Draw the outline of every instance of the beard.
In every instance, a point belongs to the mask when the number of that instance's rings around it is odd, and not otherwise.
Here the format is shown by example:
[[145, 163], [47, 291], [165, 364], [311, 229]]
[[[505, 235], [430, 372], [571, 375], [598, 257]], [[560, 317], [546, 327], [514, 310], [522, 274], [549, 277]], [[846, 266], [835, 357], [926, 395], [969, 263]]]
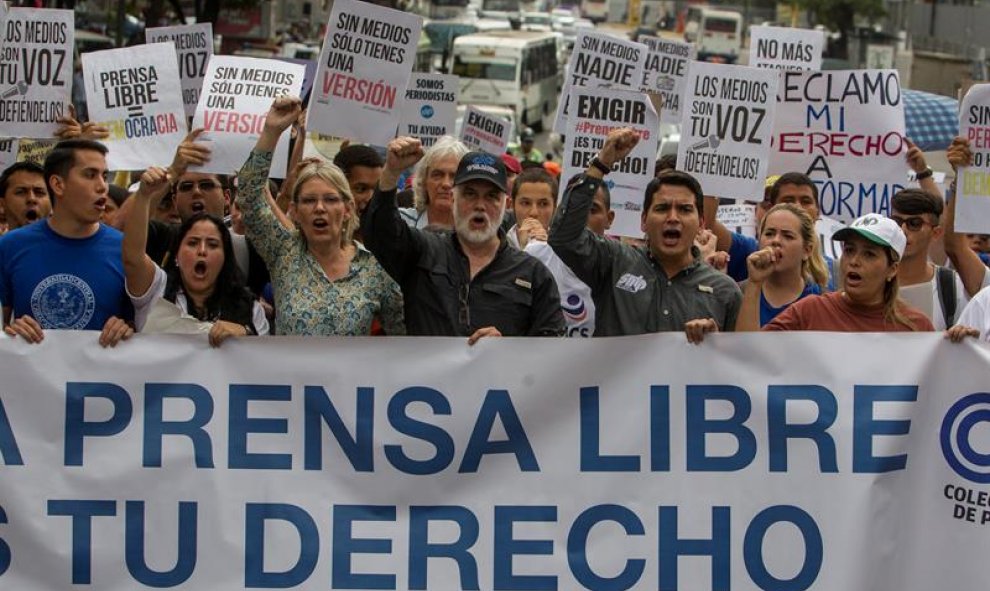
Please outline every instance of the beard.
[[[497, 215], [495, 220], [489, 219], [486, 213], [473, 213], [469, 216], [463, 218], [459, 215], [458, 206], [453, 208], [455, 231], [458, 237], [471, 244], [482, 244], [490, 240], [497, 235], [499, 227], [504, 216], [506, 207], [505, 200], [502, 200], [502, 204]], [[478, 216], [483, 216], [487, 224], [485, 228], [477, 230], [472, 229], [470, 225], [471, 221]]]

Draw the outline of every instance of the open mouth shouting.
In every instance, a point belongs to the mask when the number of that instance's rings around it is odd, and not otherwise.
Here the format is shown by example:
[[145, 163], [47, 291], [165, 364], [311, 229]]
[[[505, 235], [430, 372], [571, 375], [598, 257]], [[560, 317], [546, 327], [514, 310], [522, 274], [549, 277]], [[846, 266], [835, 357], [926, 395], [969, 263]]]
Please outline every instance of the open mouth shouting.
[[25, 217], [29, 222], [33, 222], [39, 219], [40, 215], [37, 209], [29, 209], [25, 211]]
[[661, 234], [661, 242], [663, 246], [672, 247], [678, 246], [682, 237], [682, 231], [678, 228], [665, 228]]
[[205, 210], [205, 202], [196, 200], [198, 201], [194, 201], [189, 205], [193, 213], [199, 213]]
[[102, 212], [106, 209], [107, 197], [102, 197], [97, 199], [94, 203], [94, 207], [98, 210]]
[[844, 283], [846, 287], [850, 287], [854, 288], [858, 287], [862, 285], [863, 279], [859, 273], [850, 271], [846, 273]]
[[193, 276], [197, 279], [201, 280], [206, 278], [208, 270], [208, 266], [205, 260], [198, 260], [193, 267]]

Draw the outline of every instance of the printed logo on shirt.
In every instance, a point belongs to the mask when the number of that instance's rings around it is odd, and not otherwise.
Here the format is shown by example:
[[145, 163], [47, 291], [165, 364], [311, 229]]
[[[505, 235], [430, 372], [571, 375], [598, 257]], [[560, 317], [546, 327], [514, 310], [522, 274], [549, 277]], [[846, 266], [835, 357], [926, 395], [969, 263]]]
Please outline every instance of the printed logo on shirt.
[[71, 274], [56, 274], [46, 278], [36, 286], [31, 295], [30, 304], [32, 316], [46, 329], [61, 329], [80, 330], [85, 328], [93, 317], [95, 312], [95, 296], [89, 285], [83, 280]]
[[636, 293], [643, 290], [647, 287], [647, 281], [641, 276], [640, 276], [627, 273], [621, 276], [615, 287], [631, 293]]
[[574, 324], [582, 322], [586, 320], [588, 316], [588, 310], [583, 299], [579, 294], [571, 293], [566, 297], [562, 303], [562, 310], [569, 324]]

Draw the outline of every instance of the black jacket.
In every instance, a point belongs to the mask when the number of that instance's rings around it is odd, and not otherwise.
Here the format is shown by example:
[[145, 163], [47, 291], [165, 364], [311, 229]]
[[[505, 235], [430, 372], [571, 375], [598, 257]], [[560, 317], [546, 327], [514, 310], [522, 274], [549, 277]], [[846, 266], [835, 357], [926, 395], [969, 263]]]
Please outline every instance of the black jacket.
[[565, 329], [557, 287], [548, 269], [537, 260], [508, 246], [500, 230], [501, 244], [494, 259], [471, 280], [469, 262], [455, 234], [425, 232], [411, 228], [400, 218], [395, 199], [395, 191], [382, 192], [377, 189], [361, 217], [361, 226], [366, 246], [402, 288], [407, 331], [411, 335], [448, 336], [469, 336], [479, 328], [494, 326], [505, 336], [561, 336]]

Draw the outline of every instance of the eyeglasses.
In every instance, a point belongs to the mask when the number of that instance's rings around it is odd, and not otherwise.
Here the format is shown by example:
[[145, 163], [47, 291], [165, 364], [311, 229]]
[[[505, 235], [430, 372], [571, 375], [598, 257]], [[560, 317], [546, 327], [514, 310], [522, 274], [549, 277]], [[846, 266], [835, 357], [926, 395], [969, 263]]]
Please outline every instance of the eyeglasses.
[[184, 181], [177, 184], [176, 188], [178, 192], [191, 192], [197, 186], [201, 192], [208, 192], [219, 188], [222, 186], [215, 181], [205, 179], [198, 181]]
[[918, 216], [906, 217], [891, 215], [890, 218], [900, 227], [906, 227], [909, 231], [916, 232], [920, 230], [927, 225], [932, 225], [922, 217]]

